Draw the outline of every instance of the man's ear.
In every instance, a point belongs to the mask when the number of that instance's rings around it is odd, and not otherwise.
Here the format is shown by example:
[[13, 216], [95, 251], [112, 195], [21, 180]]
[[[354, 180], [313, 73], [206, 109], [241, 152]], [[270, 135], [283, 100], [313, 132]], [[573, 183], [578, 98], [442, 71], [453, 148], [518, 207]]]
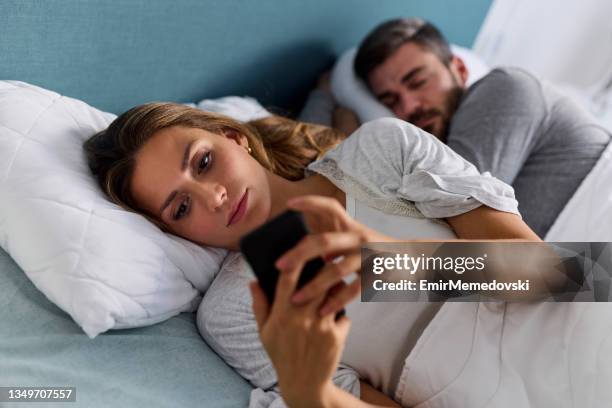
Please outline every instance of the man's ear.
[[462, 87], [465, 87], [468, 78], [469, 72], [467, 67], [464, 62], [462, 58], [454, 54], [451, 63], [451, 71], [456, 78], [459, 82]]
[[246, 148], [248, 147], [248, 141], [245, 135], [238, 131], [234, 129], [230, 128], [224, 128], [222, 132], [225, 137], [235, 142], [239, 145]]

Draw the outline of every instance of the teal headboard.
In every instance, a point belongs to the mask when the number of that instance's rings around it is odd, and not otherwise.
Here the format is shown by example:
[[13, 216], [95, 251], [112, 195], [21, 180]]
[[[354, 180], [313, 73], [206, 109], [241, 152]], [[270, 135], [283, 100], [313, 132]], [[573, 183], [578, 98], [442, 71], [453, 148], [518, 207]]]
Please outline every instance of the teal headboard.
[[336, 56], [347, 47], [354, 45], [376, 24], [391, 17], [415, 15], [429, 19], [439, 26], [451, 41], [470, 47], [492, 0], [389, 0], [378, 2], [367, 0], [177, 0], [0, 0], [0, 78], [27, 81], [83, 100], [99, 108], [117, 113], [137, 104], [153, 100], [188, 101], [231, 94], [255, 96], [266, 105], [288, 109], [297, 106], [323, 69], [330, 66]]

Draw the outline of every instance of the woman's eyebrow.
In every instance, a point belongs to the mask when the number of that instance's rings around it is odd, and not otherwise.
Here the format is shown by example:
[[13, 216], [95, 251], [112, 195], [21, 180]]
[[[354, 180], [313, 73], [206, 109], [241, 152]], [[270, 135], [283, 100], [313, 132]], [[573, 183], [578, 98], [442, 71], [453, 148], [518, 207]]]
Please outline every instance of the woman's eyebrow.
[[[187, 169], [189, 161], [189, 157], [191, 156], [191, 149], [196, 140], [194, 139], [188, 143], [185, 149], [183, 159], [181, 165], [181, 173]], [[175, 189], [168, 197], [163, 204], [160, 209], [159, 213], [160, 219], [164, 211], [169, 204], [173, 201], [177, 194]]]
[[190, 141], [186, 147], [184, 154], [182, 163], [181, 168], [181, 172], [184, 172], [187, 168], [191, 150], [192, 147], [195, 142], [195, 138], [194, 140]]
[[162, 218], [162, 215], [164, 211], [174, 199], [176, 197], [177, 193], [177, 191], [176, 190], [171, 193], [162, 206], [159, 213], [159, 217]]

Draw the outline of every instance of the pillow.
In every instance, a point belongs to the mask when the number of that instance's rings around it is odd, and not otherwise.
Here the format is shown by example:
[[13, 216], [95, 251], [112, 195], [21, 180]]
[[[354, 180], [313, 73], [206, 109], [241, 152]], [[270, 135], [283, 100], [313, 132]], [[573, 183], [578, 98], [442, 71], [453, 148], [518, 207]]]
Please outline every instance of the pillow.
[[[357, 48], [351, 48], [345, 52], [337, 61], [332, 71], [331, 80], [331, 85], [332, 91], [338, 103], [354, 111], [357, 115], [362, 123], [384, 117], [394, 117], [394, 114], [385, 106], [376, 100], [369, 90], [364, 82], [356, 76], [353, 66], [355, 57], [357, 52]], [[454, 54], [462, 58], [468, 69], [468, 74], [467, 87], [488, 73], [490, 70], [481, 58], [477, 56], [474, 52], [468, 49], [454, 45], [450, 45]]]
[[261, 119], [272, 115], [254, 99], [249, 97], [244, 97], [229, 96], [215, 99], [206, 99], [199, 102], [194, 106], [199, 109], [212, 112], [220, 113], [240, 121], [245, 122]]
[[22, 82], [0, 81], [0, 215], [0, 244], [22, 268], [39, 290], [70, 315], [90, 338], [110, 329], [137, 327], [157, 323], [184, 311], [194, 311], [227, 254], [226, 250], [201, 247], [181, 238], [164, 233], [140, 215], [126, 211], [108, 201], [89, 171], [81, 144], [96, 132], [107, 127], [115, 116], [98, 110], [80, 101]]

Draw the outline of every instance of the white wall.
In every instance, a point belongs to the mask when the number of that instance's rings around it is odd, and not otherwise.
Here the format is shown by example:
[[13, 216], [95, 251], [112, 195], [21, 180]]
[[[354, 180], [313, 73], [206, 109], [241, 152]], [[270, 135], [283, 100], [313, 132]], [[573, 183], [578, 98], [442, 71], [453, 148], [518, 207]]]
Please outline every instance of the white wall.
[[483, 58], [486, 63], [493, 67], [502, 65], [523, 67], [538, 75], [559, 85], [579, 100], [603, 123], [612, 130], [612, 0], [494, 0], [473, 47], [475, 52]]
[[474, 49], [489, 65], [516, 65], [527, 68], [534, 72], [555, 82], [570, 84], [584, 89], [599, 85], [612, 75], [612, 0], [495, 0], [485, 20], [474, 45]]

